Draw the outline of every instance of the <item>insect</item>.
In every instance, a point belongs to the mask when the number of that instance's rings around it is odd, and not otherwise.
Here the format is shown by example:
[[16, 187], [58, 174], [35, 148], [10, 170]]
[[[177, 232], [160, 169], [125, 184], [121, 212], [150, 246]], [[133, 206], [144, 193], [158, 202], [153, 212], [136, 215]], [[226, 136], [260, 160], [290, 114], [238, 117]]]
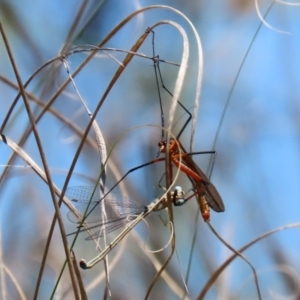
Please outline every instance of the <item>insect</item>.
[[[89, 215], [86, 219], [87, 223], [92, 223], [96, 222], [97, 224], [88, 228], [91, 229], [101, 227], [101, 229], [87, 238], [87, 240], [97, 239], [99, 237], [125, 225], [126, 227], [99, 255], [87, 263], [83, 258], [80, 262], [81, 268], [86, 269], [92, 268], [96, 264], [102, 260], [138, 223], [154, 211], [158, 211], [167, 207], [167, 197], [158, 198], [147, 206], [143, 206], [127, 198], [121, 196], [118, 197], [111, 192], [105, 199], [109, 201], [106, 210], [106, 219], [102, 218], [101, 207], [98, 203], [100, 201], [92, 201], [92, 205], [97, 204], [96, 208]], [[77, 202], [80, 206], [77, 206], [78, 212], [83, 214], [91, 198], [94, 188], [93, 186], [76, 186], [68, 189], [66, 194], [73, 202]], [[184, 204], [186, 200], [184, 198], [185, 194], [181, 187], [177, 186], [171, 194], [172, 203], [176, 206], [180, 206]], [[75, 223], [79, 223], [77, 217], [70, 211], [68, 215], [69, 220]], [[96, 193], [92, 198], [99, 197], [99, 193]], [[67, 235], [75, 234], [75, 232]], [[85, 229], [81, 231], [87, 231]]]
[[[102, 259], [136, 224], [150, 213], [156, 209], [157, 204], [160, 210], [166, 206], [166, 199], [160, 199], [160, 205], [155, 201], [146, 207], [137, 205], [121, 196], [115, 200], [111, 193], [117, 185], [131, 173], [137, 170], [152, 164], [166, 160], [166, 157], [157, 157], [157, 158], [144, 164], [138, 166], [131, 169], [114, 185], [104, 195], [96, 194], [96, 198], [93, 199], [87, 214], [82, 216], [82, 222], [86, 220], [89, 223], [98, 222], [95, 226], [89, 227], [92, 229], [100, 226], [104, 227], [87, 239], [94, 239], [122, 226], [127, 224], [127, 228], [102, 252], [94, 259], [87, 264], [83, 259], [80, 264], [83, 269], [89, 268]], [[161, 140], [158, 144], [159, 148], [159, 154], [166, 153], [169, 146], [169, 161], [181, 171], [186, 174], [193, 185], [193, 194], [184, 200], [184, 192], [175, 189], [171, 194], [172, 203], [177, 206], [182, 205], [192, 197], [197, 196], [198, 203], [204, 220], [209, 222], [210, 216], [210, 212], [209, 207], [217, 212], [221, 212], [225, 210], [222, 199], [217, 190], [202, 171], [193, 160], [191, 156], [198, 154], [211, 154], [216, 152], [211, 151], [187, 153], [179, 141], [179, 139], [192, 117], [190, 112], [178, 100], [178, 104], [185, 110], [189, 117], [179, 132], [175, 139], [170, 139], [168, 143], [164, 136], [164, 130], [162, 130]], [[92, 192], [91, 187], [77, 187], [67, 193], [73, 201], [80, 204], [79, 211], [82, 212], [86, 209], [87, 203], [91, 198]], [[164, 128], [164, 115], [162, 107], [162, 103], [158, 81], [158, 75], [164, 89], [173, 97], [172, 93], [164, 86], [159, 66], [160, 58], [155, 56], [154, 45], [154, 32], [153, 34], [153, 59], [161, 112], [161, 123]], [[107, 218], [104, 222], [101, 217], [101, 206], [99, 205], [103, 199], [108, 199], [109, 206]], [[71, 194], [83, 189], [86, 191], [88, 196], [83, 198]], [[73, 222], [79, 222], [72, 214], [67, 217]], [[121, 201], [128, 202], [129, 205], [124, 204], [120, 205]], [[138, 217], [129, 217], [134, 215], [138, 215]], [[87, 231], [85, 229], [80, 231]]]
[[[179, 141], [174, 139], [170, 139], [169, 146], [169, 152], [170, 162], [174, 164], [178, 168], [187, 175], [190, 180], [193, 184], [194, 188], [194, 194], [190, 196], [186, 200], [186, 201], [196, 195], [198, 196], [198, 202], [202, 216], [205, 221], [209, 221], [210, 217], [210, 212], [209, 207], [211, 207], [214, 211], [219, 212], [223, 212], [225, 209], [222, 199], [214, 185], [212, 184], [206, 176], [191, 158], [191, 155], [211, 153], [210, 151], [206, 152], [201, 152], [187, 153]], [[167, 145], [167, 140], [161, 140], [158, 145], [161, 153], [166, 153]], [[183, 162], [178, 161], [181, 158]], [[181, 151], [180, 154], [179, 147]]]
[[[66, 195], [74, 204], [79, 214], [83, 217], [88, 206], [94, 207], [85, 219], [88, 224], [95, 224], [88, 227], [90, 229], [100, 228], [101, 229], [86, 238], [86, 240], [91, 240], [96, 239], [117, 229], [131, 222], [139, 215], [142, 215], [150, 211], [158, 211], [164, 209], [166, 206], [166, 197], [155, 199], [152, 203], [147, 206], [142, 205], [129, 198], [113, 193], [109, 193], [105, 198], [105, 217], [102, 213], [102, 208], [98, 200], [102, 198], [101, 194], [98, 189], [94, 194], [94, 186], [75, 186], [67, 189]], [[181, 187], [175, 187], [174, 191], [171, 192], [172, 203], [176, 206], [184, 205], [185, 201], [184, 196], [185, 194]], [[75, 214], [71, 211], [69, 211], [67, 216], [70, 221], [77, 224], [80, 222]], [[86, 232], [87, 229], [81, 229], [79, 232]], [[78, 233], [74, 232], [67, 235], [69, 236]]]
[[[209, 207], [218, 212], [222, 212], [226, 210], [222, 199], [214, 185], [209, 180], [202, 170], [197, 165], [193, 160], [191, 156], [199, 154], [215, 154], [215, 151], [207, 151], [188, 153], [183, 147], [179, 140], [186, 127], [192, 118], [191, 114], [179, 100], [178, 103], [184, 110], [188, 114], [188, 118], [177, 135], [176, 140], [171, 138], [169, 142], [169, 161], [172, 163], [184, 173], [188, 176], [194, 187], [194, 194], [185, 200], [187, 200], [197, 195], [198, 197], [198, 202], [202, 216], [205, 222], [210, 220], [210, 212]], [[154, 31], [152, 31], [153, 36], [152, 39], [152, 46], [155, 76], [161, 113], [161, 124], [164, 128], [164, 112], [163, 112], [161, 95], [158, 78], [159, 77], [162, 86], [171, 97], [173, 97], [172, 93], [165, 87], [159, 65], [160, 61], [158, 56], [155, 55], [154, 38]], [[158, 143], [159, 149], [158, 155], [167, 152], [167, 141], [164, 137], [164, 131], [162, 131], [161, 141]]]

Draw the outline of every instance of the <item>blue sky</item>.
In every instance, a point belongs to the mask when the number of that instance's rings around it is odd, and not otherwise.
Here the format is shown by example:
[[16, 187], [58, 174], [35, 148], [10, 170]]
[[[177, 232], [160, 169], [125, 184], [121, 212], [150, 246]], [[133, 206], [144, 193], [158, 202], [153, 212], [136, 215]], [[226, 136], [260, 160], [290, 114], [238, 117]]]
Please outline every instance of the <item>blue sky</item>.
[[[260, 22], [252, 2], [242, 9], [235, 1], [188, 1], [163, 1], [159, 4], [172, 5], [187, 15], [195, 25], [202, 40], [204, 63], [203, 84], [194, 145], [194, 151], [215, 150], [217, 154], [211, 179], [221, 194], [226, 208], [224, 213], [212, 213], [211, 222], [216, 229], [233, 247], [239, 248], [264, 232], [299, 221], [300, 173], [298, 115], [299, 79], [299, 8], [275, 4], [265, 20], [275, 29], [262, 26], [255, 39], [238, 78], [231, 97], [225, 106], [232, 85]], [[80, 1], [69, 2], [29, 1], [1, 1], [2, 11], [0, 15], [24, 82], [42, 63], [56, 56], [64, 45], [68, 32], [80, 5]], [[97, 121], [105, 137], [109, 149], [124, 130], [145, 124], [160, 125], [160, 120], [152, 61], [136, 57], [114, 87], [97, 116]], [[43, 243], [52, 214], [53, 208], [47, 187], [30, 171], [22, 171], [14, 169], [14, 173], [2, 183], [1, 200], [1, 228], [5, 227], [14, 209], [18, 207], [18, 220], [12, 227], [20, 240], [29, 247], [23, 239], [29, 230], [32, 241]], [[231, 253], [213, 235], [201, 220], [195, 225], [196, 205], [194, 201], [174, 210], [178, 255], [184, 274], [187, 267], [193, 232], [197, 228], [195, 249], [188, 287], [193, 300], [210, 275]], [[263, 241], [245, 253], [261, 275], [261, 288], [265, 299], [272, 299], [271, 291], [285, 296], [293, 292], [281, 284], [284, 267], [292, 268], [291, 281], [298, 273], [298, 254], [299, 242], [297, 230], [289, 230]], [[120, 175], [109, 173], [107, 183], [110, 187], [129, 169], [155, 158], [161, 130], [153, 127], [144, 127], [128, 133], [115, 147], [109, 162], [110, 169], [115, 165]], [[129, 49], [148, 26], [159, 20], [170, 19], [181, 24], [190, 38], [191, 53], [187, 76], [181, 100], [188, 109], [193, 107], [192, 97], [195, 87], [196, 48], [190, 30], [183, 20], [166, 9], [147, 12], [133, 20], [108, 43], [108, 47]], [[38, 125], [48, 161], [51, 168], [54, 182], [61, 188], [79, 141], [66, 142], [74, 134], [67, 126], [49, 114]], [[73, 40], [74, 45], [97, 43], [122, 19], [137, 8], [152, 4], [148, 1], [134, 2], [109, 1], [104, 3], [78, 37]], [[100, 56], [87, 66], [75, 80], [79, 90], [92, 111], [95, 107], [118, 65], [106, 56]], [[242, 260], [228, 267], [226, 275], [212, 288], [207, 299], [228, 299], [247, 281], [238, 295], [238, 299], [253, 299], [256, 295], [253, 282], [250, 269]], [[163, 170], [163, 164], [149, 167], [130, 175], [124, 183], [129, 197], [147, 204], [162, 193], [157, 184]], [[156, 52], [162, 59], [179, 62], [182, 49], [180, 36], [168, 26], [160, 26], [155, 31]], [[86, 146], [75, 169], [70, 185], [90, 185], [99, 173], [98, 153]], [[83, 129], [89, 120], [76, 97], [73, 89], [70, 85], [52, 107]], [[58, 71], [54, 77], [48, 68], [36, 78], [28, 90], [46, 101], [68, 74], [57, 62]], [[153, 267], [134, 246], [133, 239], [122, 254], [127, 260], [123, 267], [133, 276], [147, 268]], [[4, 133], [16, 142], [23, 134], [28, 120], [20, 101]], [[0, 94], [2, 99], [1, 121], [17, 93], [1, 82]], [[166, 85], [173, 91], [177, 68], [167, 64], [160, 64]], [[15, 80], [1, 40], [0, 74]], [[2, 254], [14, 272], [16, 267], [9, 256], [10, 250], [15, 245], [10, 233], [3, 230], [3, 238], [7, 245]], [[78, 258], [94, 256], [93, 246], [82, 239], [75, 250]], [[32, 135], [23, 148], [41, 165], [35, 142]], [[178, 262], [173, 258], [169, 271], [175, 277], [175, 282], [183, 288]], [[140, 277], [137, 292], [142, 298], [150, 282], [147, 275]], [[167, 238], [163, 233], [158, 237], [152, 227], [152, 247], [160, 247]], [[112, 290], [116, 296], [120, 292], [117, 287], [122, 278], [118, 272], [112, 271]], [[71, 72], [85, 58], [84, 54], [69, 56]], [[97, 6], [97, 2], [90, 1], [80, 24], [84, 24]], [[194, 158], [204, 171], [210, 168], [208, 156]], [[161, 291], [167, 298], [175, 295], [160, 282], [153, 295]], [[151, 36], [139, 50], [151, 56]], [[1, 164], [7, 163], [7, 148], [1, 144]], [[31, 275], [32, 282], [22, 284], [28, 288], [36, 281], [38, 262]], [[86, 285], [95, 277], [95, 271], [84, 272]], [[192, 188], [183, 175], [179, 182], [186, 191]], [[146, 232], [140, 224], [136, 232], [144, 240]], [[57, 233], [58, 245], [54, 246], [54, 253], [63, 253]], [[188, 129], [181, 142], [188, 148]], [[67, 230], [74, 231], [74, 226], [65, 218]], [[165, 92], [163, 100], [167, 108], [170, 98]], [[263, 3], [260, 8], [263, 15], [269, 3]], [[159, 219], [156, 215], [149, 224], [157, 224]], [[277, 254], [283, 257], [281, 264], [274, 258]], [[103, 285], [89, 295], [94, 298]], [[46, 227], [39, 231], [39, 224], [44, 221]], [[131, 292], [125, 284], [124, 296]], [[21, 261], [22, 251], [15, 250]], [[41, 292], [48, 296], [48, 290], [44, 287]], [[114, 54], [117, 59], [122, 60], [122, 54]], [[25, 164], [19, 159], [14, 165]], [[20, 228], [21, 220], [28, 225]], [[54, 281], [55, 276], [49, 276], [49, 282]], [[39, 108], [32, 103], [33, 112]], [[23, 264], [24, 270], [28, 270], [29, 265]], [[65, 217], [68, 209], [62, 208]], [[224, 119], [220, 119], [225, 108]], [[279, 33], [286, 30], [289, 34]]]

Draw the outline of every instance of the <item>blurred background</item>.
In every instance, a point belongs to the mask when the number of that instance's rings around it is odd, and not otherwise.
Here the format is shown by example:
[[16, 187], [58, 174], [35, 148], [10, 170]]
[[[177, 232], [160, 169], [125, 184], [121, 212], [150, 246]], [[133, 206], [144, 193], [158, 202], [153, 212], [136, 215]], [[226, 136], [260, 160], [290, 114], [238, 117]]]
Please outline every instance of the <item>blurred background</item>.
[[[213, 167], [211, 179], [221, 195], [226, 209], [224, 213], [211, 212], [211, 223], [220, 235], [236, 250], [268, 231], [299, 221], [300, 170], [299, 149], [299, 56], [299, 6], [274, 2], [258, 32], [261, 23], [253, 0], [192, 1], [160, 1], [159, 4], [170, 5], [185, 14], [193, 23], [201, 37], [204, 63], [202, 90], [193, 151], [215, 150], [217, 154]], [[149, 1], [38, 1], [6, 1], [0, 0], [0, 18], [24, 83], [43, 63], [75, 46], [86, 44], [96, 45], [122, 20], [131, 13], [153, 3]], [[5, 144], [0, 143], [1, 159], [0, 219], [1, 297], [12, 299], [32, 299], [39, 269], [54, 210], [48, 186], [19, 158], [9, 161], [12, 152]], [[152, 60], [136, 56], [114, 86], [100, 110], [96, 119], [102, 131], [108, 151], [112, 149], [107, 166], [107, 187], [111, 187], [130, 169], [155, 158], [158, 150], [157, 145], [161, 137], [161, 129], [150, 125], [161, 126], [157, 89]], [[196, 299], [211, 276], [232, 254], [213, 234], [200, 216], [197, 220], [198, 206], [194, 199], [180, 207], [174, 208], [175, 227], [177, 252], [152, 290], [150, 299]], [[299, 299], [299, 229], [283, 230], [259, 242], [243, 253], [257, 270], [263, 299]], [[81, 138], [66, 121], [84, 130], [90, 120], [70, 83], [60, 94], [38, 123], [38, 128], [54, 183], [61, 189]], [[111, 299], [143, 299], [157, 271], [169, 255], [170, 248], [154, 256], [143, 249], [148, 233], [146, 224], [141, 224], [109, 255]], [[171, 20], [180, 24], [188, 34], [190, 45], [190, 55], [187, 74], [180, 100], [189, 111], [193, 111], [198, 59], [196, 44], [190, 28], [178, 14], [166, 9], [155, 9], [139, 14], [124, 26], [105, 46], [129, 50], [146, 29], [161, 20]], [[208, 291], [204, 299], [258, 299], [251, 269], [240, 257], [229, 265]], [[91, 111], [95, 109], [108, 84], [119, 66], [117, 61], [100, 52], [75, 78], [76, 85]], [[132, 173], [114, 191], [145, 206], [164, 193], [158, 184], [164, 172], [164, 163], [158, 163]], [[36, 75], [27, 89], [45, 105], [68, 76], [62, 62], [58, 60]], [[21, 146], [20, 140], [30, 126], [23, 102], [19, 99], [3, 133], [19, 145], [42, 167], [41, 160], [32, 132]], [[49, 251], [38, 299], [49, 299], [65, 258], [59, 231], [57, 227]], [[86, 142], [68, 186], [86, 186], [94, 184], [100, 172], [99, 152]], [[17, 94], [15, 77], [2, 38], [0, 44], [0, 92], [1, 102], [0, 119], [2, 124]], [[172, 26], [164, 25], [155, 28], [155, 50], [160, 59], [180, 63], [182, 50], [182, 37]], [[147, 217], [150, 229], [145, 248], [154, 250], [163, 247], [168, 241], [170, 233], [161, 220], [167, 217], [163, 211]], [[92, 269], [81, 272], [89, 299], [101, 299], [105, 288], [104, 266], [100, 263]], [[87, 236], [84, 232], [77, 241], [74, 249], [77, 259], [91, 259], [97, 254], [93, 242], [85, 241]], [[66, 269], [55, 294], [54, 299], [74, 299], [68, 271]], [[161, 70], [165, 85], [173, 92], [178, 67], [160, 62]], [[212, 167], [210, 155], [193, 156], [201, 169], [208, 175]], [[188, 116], [179, 107], [174, 120], [178, 121], [172, 131], [176, 136]], [[71, 72], [86, 58], [87, 53], [69, 55], [68, 61]], [[77, 227], [67, 219], [68, 209], [63, 205], [61, 209], [67, 232], [73, 232]], [[138, 51], [152, 57], [152, 34]], [[181, 137], [182, 144], [188, 150], [191, 133], [191, 123]], [[162, 90], [163, 103], [167, 117], [172, 98]], [[193, 187], [183, 174], [177, 182], [187, 192]], [[271, 1], [259, 1], [260, 14], [264, 15], [270, 7]], [[31, 100], [30, 105], [35, 117], [41, 112], [41, 104]], [[124, 53], [109, 52], [120, 62], [125, 58]], [[128, 130], [129, 130], [114, 146], [115, 141]], [[182, 277], [186, 278], [187, 294]], [[94, 134], [90, 131], [90, 139], [95, 140]], [[9, 172], [3, 173], [9, 163]]]

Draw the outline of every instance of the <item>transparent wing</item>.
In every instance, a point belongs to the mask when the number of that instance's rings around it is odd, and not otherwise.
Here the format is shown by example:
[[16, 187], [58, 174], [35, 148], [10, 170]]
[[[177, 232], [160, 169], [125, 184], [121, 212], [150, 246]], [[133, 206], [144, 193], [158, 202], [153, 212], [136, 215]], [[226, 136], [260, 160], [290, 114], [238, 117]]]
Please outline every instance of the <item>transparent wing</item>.
[[[132, 216], [128, 216], [121, 219], [116, 220], [111, 223], [99, 224], [94, 227], [94, 228], [98, 227], [97, 228], [101, 227], [101, 229], [95, 232], [87, 237], [86, 240], [89, 240], [98, 239], [98, 238], [108, 234], [124, 226], [135, 219], [137, 217], [133, 215]], [[144, 211], [140, 212], [143, 213]]]
[[[73, 201], [79, 215], [82, 216], [87, 212], [88, 217], [86, 219], [87, 224], [98, 223], [88, 228], [88, 229], [101, 228], [101, 229], [86, 239], [90, 240], [111, 232], [123, 226], [134, 218], [134, 216], [141, 214], [146, 210], [145, 206], [139, 204], [128, 198], [121, 195], [109, 193], [104, 199], [102, 193], [98, 190], [93, 194], [94, 186], [75, 186], [67, 189], [66, 196], [72, 201]], [[70, 211], [67, 216], [70, 221], [74, 223], [79, 223], [78, 219], [74, 213]], [[105, 213], [104, 215], [103, 204], [105, 204]], [[87, 229], [84, 229], [80, 231], [86, 231]]]

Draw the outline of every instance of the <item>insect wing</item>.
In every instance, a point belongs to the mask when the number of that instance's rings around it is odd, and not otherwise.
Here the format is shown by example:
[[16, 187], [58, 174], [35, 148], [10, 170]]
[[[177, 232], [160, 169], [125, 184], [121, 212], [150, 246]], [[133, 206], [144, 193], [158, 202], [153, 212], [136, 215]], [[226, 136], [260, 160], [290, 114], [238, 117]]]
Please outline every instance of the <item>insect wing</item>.
[[[204, 191], [208, 205], [215, 211], [217, 212], [221, 212], [225, 211], [225, 209], [223, 201], [220, 195], [215, 187], [210, 181], [207, 177], [197, 165], [190, 156], [186, 155], [183, 159], [190, 168], [194, 171], [208, 184], [204, 186], [205, 191]], [[195, 185], [199, 187], [199, 185], [194, 179], [189, 176], [188, 176], [191, 182], [195, 184]], [[180, 142], [178, 141], [177, 141], [182, 150], [183, 153], [187, 153]], [[203, 186], [203, 182], [201, 185]]]
[[[104, 199], [98, 189], [93, 196], [94, 186], [76, 186], [68, 189], [66, 192], [67, 197], [74, 202], [76, 209], [80, 216], [83, 216], [86, 211], [88, 204], [89, 206], [89, 211], [87, 214], [86, 222], [89, 224], [94, 223], [97, 225], [89, 226], [88, 229], [92, 229], [100, 227], [102, 229], [87, 238], [87, 240], [91, 240], [109, 233], [123, 226], [132, 220], [131, 215], [134, 216], [141, 214], [145, 211], [145, 206], [138, 204], [130, 199], [117, 194], [108, 194]], [[66, 215], [70, 221], [74, 223], [79, 223], [78, 217], [71, 211]], [[98, 201], [89, 201], [92, 199]], [[102, 197], [104, 201], [102, 203]], [[87, 231], [85, 229], [81, 231]]]
[[[89, 210], [93, 209], [88, 216], [86, 220], [87, 221], [90, 223], [98, 222], [101, 221], [101, 209], [100, 211], [101, 206], [100, 206], [98, 201], [93, 201], [90, 203]], [[78, 203], [76, 202], [74, 206], [75, 206], [78, 213], [81, 217], [83, 216], [86, 211], [86, 210], [88, 203], [89, 202], [83, 203], [82, 202]], [[69, 211], [67, 215], [68, 219], [72, 222], [75, 223], [79, 223], [78, 217], [71, 211]]]
[[99, 201], [100, 199], [100, 194], [99, 189], [96, 189], [93, 195], [94, 187], [92, 186], [73, 186], [75, 187], [71, 187], [66, 190], [66, 195], [71, 201], [78, 202], [87, 202], [91, 200], [92, 201]]
[[225, 210], [225, 208], [222, 199], [214, 185], [211, 183], [209, 183], [205, 190], [205, 194], [208, 205], [215, 211], [218, 212], [224, 212]]
[[102, 228], [91, 235], [86, 238], [86, 240], [93, 240], [108, 234], [124, 226], [137, 217], [135, 216], [131, 216], [133, 217], [126, 216], [124, 218], [112, 221], [112, 223], [99, 224], [93, 227], [94, 228], [102, 226], [100, 227]]
[[[78, 212], [81, 217], [83, 216], [89, 203], [90, 203], [89, 208], [90, 214], [88, 218], [88, 222], [97, 222], [100, 215], [98, 205], [100, 198], [100, 193], [98, 188], [93, 195], [94, 187], [90, 186], [75, 186], [67, 189], [66, 196], [72, 201]], [[74, 223], [78, 223], [78, 217], [71, 211], [66, 215], [70, 221]], [[93, 212], [91, 210], [94, 208]]]
[[217, 212], [221, 212], [225, 211], [225, 209], [224, 204], [220, 195], [215, 187], [209, 180], [206, 176], [200, 169], [201, 168], [197, 167], [198, 172], [202, 179], [203, 179], [210, 184], [205, 186], [205, 192], [206, 200], [208, 204], [213, 210]]

